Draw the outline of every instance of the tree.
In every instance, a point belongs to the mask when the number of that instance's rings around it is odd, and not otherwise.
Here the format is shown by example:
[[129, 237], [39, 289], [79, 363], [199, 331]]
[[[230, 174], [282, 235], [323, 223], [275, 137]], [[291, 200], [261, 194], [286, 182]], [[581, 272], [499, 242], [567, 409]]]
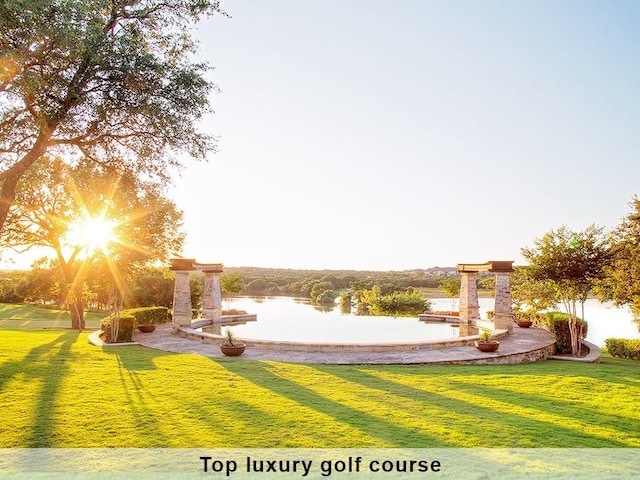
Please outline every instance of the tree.
[[452, 299], [452, 306], [451, 310], [455, 310], [455, 298], [459, 298], [460, 294], [461, 284], [461, 276], [447, 276], [440, 282], [439, 287], [444, 290], [448, 297]]
[[221, 293], [233, 296], [241, 294], [245, 288], [243, 281], [242, 276], [238, 274], [223, 274], [220, 278]]
[[599, 297], [604, 300], [612, 300], [616, 306], [629, 305], [636, 319], [640, 317], [640, 200], [636, 197], [630, 204], [633, 210], [612, 233], [611, 242], [611, 263], [607, 266], [605, 278], [599, 289]]
[[582, 232], [575, 232], [564, 226], [546, 233], [543, 237], [534, 241], [534, 247], [521, 249], [523, 255], [529, 262], [529, 276], [534, 281], [550, 281], [554, 286], [556, 297], [563, 305], [568, 315], [573, 356], [579, 355], [582, 338], [582, 329], [578, 327], [577, 302], [582, 305], [582, 317], [584, 321], [584, 304], [590, 291], [604, 276], [605, 267], [610, 262], [607, 241], [602, 228], [592, 225]]
[[16, 249], [28, 249], [35, 246], [52, 248], [63, 273], [65, 299], [70, 308], [73, 328], [84, 329], [83, 300], [85, 281], [90, 269], [95, 264], [100, 265], [103, 272], [109, 272], [126, 304], [131, 305], [131, 297], [127, 294], [126, 279], [132, 268], [167, 258], [180, 251], [184, 238], [181, 228], [182, 214], [173, 203], [162, 195], [162, 190], [157, 183], [139, 181], [127, 171], [119, 173], [112, 168], [99, 166], [89, 161], [82, 161], [73, 169], [59, 160], [46, 158], [39, 159], [37, 166], [25, 173], [16, 190], [16, 205], [10, 211], [0, 238], [2, 245]]
[[362, 291], [358, 302], [366, 306], [369, 314], [376, 316], [408, 316], [421, 314], [431, 308], [431, 302], [417, 289], [410, 287], [403, 290], [397, 290], [386, 293], [378, 286], [374, 285], [371, 289]]
[[556, 298], [555, 285], [550, 280], [534, 280], [529, 273], [529, 267], [523, 266], [517, 266], [514, 270], [510, 277], [511, 285], [511, 294], [514, 305], [514, 314], [518, 320], [520, 318], [533, 320], [537, 318], [541, 311], [554, 307], [557, 303]]
[[197, 131], [196, 123], [209, 109], [208, 93], [215, 87], [203, 77], [208, 68], [207, 64], [190, 62], [197, 46], [189, 34], [189, 27], [203, 16], [221, 12], [217, 2], [208, 0], [72, 0], [63, 2], [47, 0], [12, 1], [2, 0], [0, 7], [0, 231], [4, 225], [10, 208], [14, 202], [20, 178], [45, 154], [76, 159], [83, 157], [103, 166], [125, 169], [136, 175], [167, 178], [167, 167], [180, 165], [176, 152], [186, 152], [196, 158], [203, 158], [214, 146], [213, 136]]
[[131, 277], [131, 295], [138, 306], [163, 306], [168, 308], [172, 307], [175, 274], [162, 267], [144, 266], [133, 270]]

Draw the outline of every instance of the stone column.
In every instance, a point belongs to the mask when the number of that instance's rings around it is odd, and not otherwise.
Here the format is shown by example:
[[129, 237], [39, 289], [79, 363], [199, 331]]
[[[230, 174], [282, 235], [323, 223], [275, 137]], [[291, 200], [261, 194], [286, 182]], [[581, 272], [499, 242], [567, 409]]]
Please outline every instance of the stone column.
[[495, 294], [494, 319], [495, 328], [512, 330], [513, 321], [512, 308], [512, 302], [510, 290], [510, 272], [495, 272], [496, 281]]
[[189, 271], [176, 271], [176, 276], [174, 286], [173, 311], [173, 322], [174, 326], [190, 326], [192, 318], [191, 293], [190, 290]]
[[479, 319], [479, 308], [476, 279], [477, 273], [468, 271], [460, 271], [461, 277], [460, 300], [459, 312], [460, 319], [465, 321], [467, 324], [472, 323], [473, 320]]
[[220, 282], [220, 274], [223, 270], [222, 264], [208, 264], [204, 265], [197, 265], [197, 268], [201, 269], [205, 274], [203, 294], [202, 318], [212, 320], [213, 324], [220, 323], [222, 314], [222, 302]]
[[191, 290], [190, 292], [189, 272], [196, 269], [193, 267], [194, 259], [171, 259], [172, 265], [169, 269], [176, 272], [176, 276], [174, 284], [173, 311], [173, 323], [174, 327], [179, 326], [190, 326], [192, 319]]

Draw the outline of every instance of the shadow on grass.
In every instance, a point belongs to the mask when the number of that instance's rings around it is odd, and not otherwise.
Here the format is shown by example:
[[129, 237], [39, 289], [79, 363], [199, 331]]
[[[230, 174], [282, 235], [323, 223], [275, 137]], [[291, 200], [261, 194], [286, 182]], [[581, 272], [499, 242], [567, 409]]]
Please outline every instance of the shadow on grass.
[[26, 379], [41, 382], [40, 394], [35, 407], [34, 418], [31, 434], [25, 445], [29, 448], [45, 448], [55, 446], [53, 423], [56, 400], [62, 383], [68, 371], [67, 362], [73, 361], [72, 346], [79, 338], [79, 332], [67, 332], [61, 334], [50, 342], [34, 348], [21, 360], [5, 363], [0, 368], [0, 390], [4, 388], [5, 384], [16, 375], [24, 375]]
[[[123, 394], [126, 400], [122, 407], [129, 409], [133, 417], [137, 419], [135, 429], [140, 432], [140, 437], [148, 441], [143, 447], [166, 446], [169, 440], [162, 432], [162, 420], [152, 412], [157, 412], [157, 406], [154, 401], [148, 401], [148, 396], [139, 373], [157, 370], [156, 359], [168, 356], [175, 356], [175, 353], [145, 348], [137, 345], [129, 345], [127, 346], [110, 346], [102, 347], [103, 352], [115, 358], [118, 368], [118, 375]], [[127, 447], [141, 447], [137, 445], [127, 445]]]
[[[487, 430], [487, 447], [566, 447], [576, 443], [582, 446], [589, 444], [599, 447], [629, 447], [628, 443], [597, 435], [590, 435], [578, 429], [531, 418], [511, 412], [501, 412], [489, 406], [480, 405], [440, 393], [426, 390], [368, 373], [373, 367], [360, 367], [338, 368], [334, 366], [314, 365], [316, 369], [361, 386], [386, 392], [425, 404], [425, 409], [429, 406], [436, 406], [448, 410], [460, 418], [471, 415], [477, 419], [477, 426], [485, 425]], [[509, 404], [516, 408], [529, 409], [558, 417], [565, 417], [581, 423], [587, 413], [593, 414], [592, 410], [578, 408], [574, 411], [574, 405], [560, 405], [556, 402], [523, 393], [506, 392], [501, 389], [475, 383], [463, 383], [454, 379], [447, 379], [448, 389], [465, 394], [474, 395]], [[609, 422], [615, 422], [615, 427], [624, 433], [633, 437], [638, 424], [622, 426], [624, 418], [598, 414], [601, 423], [606, 427], [610, 427]], [[422, 375], [426, 383], [434, 372], [438, 376], [448, 376], [437, 366], [438, 370], [425, 370], [420, 374], [413, 369], [411, 375]], [[507, 432], [514, 432], [526, 444], [516, 446], [507, 436]], [[490, 368], [480, 371], [481, 367], [474, 366], [469, 368], [476, 374], [496, 374]], [[405, 375], [409, 373], [399, 370], [395, 367], [381, 367], [388, 373]], [[458, 370], [456, 376], [463, 378]], [[513, 373], [519, 375], [523, 372]]]
[[107, 354], [115, 357], [120, 368], [133, 372], [134, 371], [154, 370], [157, 368], [154, 362], [157, 358], [177, 354], [159, 350], [148, 349], [137, 345], [124, 345], [122, 346], [103, 346], [102, 351]]
[[[302, 385], [274, 374], [269, 364], [261, 362], [248, 365], [241, 361], [221, 361], [211, 359], [231, 372], [255, 384], [301, 405], [333, 418], [336, 421], [360, 430], [371, 436], [397, 446], [409, 446], [452, 447], [457, 445], [448, 442], [444, 439], [430, 436], [411, 428], [407, 428], [393, 422], [371, 414], [345, 404], [333, 401]], [[243, 411], [238, 411], [237, 414], [243, 414]]]

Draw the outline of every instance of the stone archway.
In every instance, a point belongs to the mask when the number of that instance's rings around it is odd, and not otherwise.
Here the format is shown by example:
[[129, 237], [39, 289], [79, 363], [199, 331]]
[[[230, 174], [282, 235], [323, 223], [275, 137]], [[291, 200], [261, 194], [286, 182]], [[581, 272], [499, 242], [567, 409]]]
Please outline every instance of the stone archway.
[[458, 264], [457, 269], [461, 276], [460, 303], [460, 319], [469, 325], [479, 320], [479, 307], [476, 281], [478, 272], [487, 271], [495, 274], [496, 279], [494, 313], [493, 325], [494, 329], [512, 330], [512, 321], [513, 317], [510, 287], [510, 275], [513, 270], [513, 261], [491, 261], [481, 264]]
[[174, 286], [173, 307], [173, 327], [191, 326], [193, 317], [191, 299], [191, 291], [189, 279], [189, 274], [194, 271], [202, 271], [205, 275], [203, 294], [202, 318], [209, 320], [214, 324], [221, 322], [222, 314], [222, 299], [219, 275], [223, 272], [223, 263], [199, 263], [194, 259], [171, 259], [171, 265], [170, 270], [175, 271], [176, 275]]

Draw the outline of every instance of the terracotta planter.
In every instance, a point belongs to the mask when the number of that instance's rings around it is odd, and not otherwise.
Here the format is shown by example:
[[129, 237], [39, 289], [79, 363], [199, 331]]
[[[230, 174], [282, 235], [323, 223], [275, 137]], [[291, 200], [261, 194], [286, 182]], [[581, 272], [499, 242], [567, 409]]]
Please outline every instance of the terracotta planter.
[[494, 340], [487, 341], [483, 341], [477, 340], [479, 341], [475, 341], [475, 344], [476, 348], [483, 352], [493, 352], [497, 350], [499, 346], [499, 342]]
[[220, 345], [220, 348], [223, 354], [227, 356], [239, 356], [243, 354], [245, 350], [246, 344], [242, 343], [244, 344], [234, 345], [235, 346], [227, 345]]
[[155, 331], [156, 329], [156, 325], [154, 324], [142, 324], [137, 326], [138, 330], [143, 333], [150, 333]]
[[530, 320], [519, 320], [515, 323], [517, 323], [519, 327], [524, 328], [528, 328], [532, 326], [533, 322]]

